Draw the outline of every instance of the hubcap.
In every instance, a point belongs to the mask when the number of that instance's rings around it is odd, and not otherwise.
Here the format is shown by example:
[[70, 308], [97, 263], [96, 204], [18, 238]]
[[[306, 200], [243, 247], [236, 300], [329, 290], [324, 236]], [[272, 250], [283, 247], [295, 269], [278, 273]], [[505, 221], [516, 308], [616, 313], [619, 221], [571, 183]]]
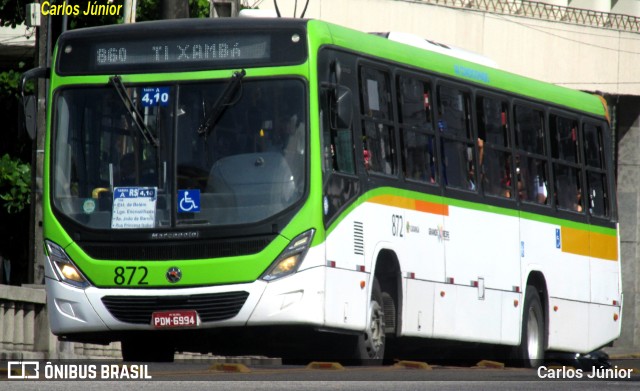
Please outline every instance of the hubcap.
[[371, 313], [370, 326], [366, 336], [367, 345], [366, 346], [367, 352], [370, 358], [373, 358], [377, 356], [382, 346], [384, 345], [385, 337], [384, 331], [385, 327], [384, 313], [382, 308], [377, 301], [371, 300]]
[[536, 360], [540, 359], [541, 350], [540, 348], [541, 344], [540, 335], [539, 324], [537, 314], [532, 307], [528, 313], [527, 334], [527, 341], [528, 355], [530, 360]]

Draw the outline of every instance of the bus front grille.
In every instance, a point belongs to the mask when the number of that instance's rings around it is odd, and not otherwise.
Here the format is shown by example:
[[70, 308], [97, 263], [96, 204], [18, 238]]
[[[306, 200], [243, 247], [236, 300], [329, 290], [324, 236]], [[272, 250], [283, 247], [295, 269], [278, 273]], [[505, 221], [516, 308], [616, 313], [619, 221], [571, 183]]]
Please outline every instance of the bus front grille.
[[200, 259], [241, 256], [255, 254], [263, 250], [276, 237], [273, 235], [243, 239], [207, 240], [198, 241], [151, 243], [128, 243], [108, 242], [104, 243], [86, 242], [78, 242], [79, 246], [92, 258], [102, 260], [151, 260]]
[[230, 292], [207, 294], [201, 294], [174, 296], [104, 296], [101, 300], [112, 316], [122, 322], [138, 324], [151, 324], [151, 317], [153, 312], [160, 311], [183, 310], [196, 310], [202, 322], [219, 321], [229, 319], [237, 315], [250, 293], [243, 291], [237, 292]]

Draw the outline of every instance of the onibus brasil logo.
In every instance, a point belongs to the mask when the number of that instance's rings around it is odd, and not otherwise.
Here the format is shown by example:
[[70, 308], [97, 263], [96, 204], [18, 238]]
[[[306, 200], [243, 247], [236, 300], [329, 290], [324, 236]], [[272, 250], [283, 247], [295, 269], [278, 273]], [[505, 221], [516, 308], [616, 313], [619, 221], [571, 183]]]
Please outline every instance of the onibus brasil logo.
[[153, 378], [149, 374], [148, 365], [144, 364], [67, 364], [68, 363], [60, 364], [48, 362], [42, 365], [40, 361], [8, 361], [7, 365], [8, 379], [59, 380], [84, 380], [88, 379], [111, 380], [147, 380]]

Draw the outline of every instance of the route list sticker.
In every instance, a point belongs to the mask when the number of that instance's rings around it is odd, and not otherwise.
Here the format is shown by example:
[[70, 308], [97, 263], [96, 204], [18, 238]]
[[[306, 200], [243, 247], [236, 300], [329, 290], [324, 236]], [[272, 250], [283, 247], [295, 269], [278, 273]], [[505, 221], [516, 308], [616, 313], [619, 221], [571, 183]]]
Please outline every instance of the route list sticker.
[[157, 196], [157, 187], [118, 187], [114, 189], [113, 208], [111, 228], [115, 229], [155, 228], [155, 216]]

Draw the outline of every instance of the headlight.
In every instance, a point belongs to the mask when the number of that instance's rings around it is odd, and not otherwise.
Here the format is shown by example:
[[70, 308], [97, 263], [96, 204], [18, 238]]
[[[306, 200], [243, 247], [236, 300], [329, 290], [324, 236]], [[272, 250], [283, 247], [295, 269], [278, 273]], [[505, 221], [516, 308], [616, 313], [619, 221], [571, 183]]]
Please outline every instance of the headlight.
[[45, 247], [48, 258], [59, 280], [79, 288], [85, 288], [89, 286], [89, 282], [82, 274], [75, 264], [71, 260], [64, 250], [60, 246], [49, 241], [45, 241]]
[[260, 278], [266, 281], [271, 281], [288, 275], [296, 272], [303, 260], [310, 246], [315, 231], [312, 229], [299, 235], [291, 241], [289, 245], [276, 259]]

